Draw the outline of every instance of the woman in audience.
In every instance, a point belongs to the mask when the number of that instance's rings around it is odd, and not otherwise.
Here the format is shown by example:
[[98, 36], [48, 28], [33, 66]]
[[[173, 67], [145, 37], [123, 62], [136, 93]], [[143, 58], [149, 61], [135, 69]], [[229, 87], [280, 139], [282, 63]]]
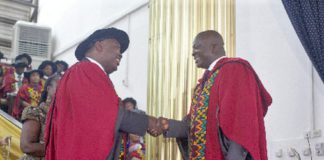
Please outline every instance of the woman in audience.
[[24, 160], [33, 160], [44, 159], [45, 153], [44, 139], [44, 135], [46, 116], [53, 97], [55, 93], [57, 84], [61, 76], [54, 76], [50, 78], [46, 81], [44, 93], [43, 91], [39, 107], [32, 107], [32, 106], [25, 108], [22, 114], [22, 118], [21, 118], [23, 125], [21, 134], [20, 147], [25, 154], [21, 159]]
[[43, 61], [38, 68], [38, 69], [42, 71], [44, 75], [43, 79], [47, 80], [50, 77], [54, 75], [57, 71], [57, 67], [55, 63], [51, 61], [47, 60], [45, 61]]
[[55, 63], [57, 67], [57, 74], [62, 75], [66, 72], [65, 71], [69, 68], [69, 65], [64, 61], [59, 60], [55, 62]]
[[43, 87], [40, 82], [41, 78], [42, 78], [43, 74], [40, 70], [31, 70], [33, 71], [26, 72], [25, 71], [24, 76], [28, 81], [28, 83], [21, 86], [17, 94], [14, 105], [13, 110], [13, 117], [14, 117], [18, 120], [20, 120], [23, 109], [30, 106], [35, 107], [37, 107], [39, 103], [41, 96], [42, 90], [43, 92]]
[[32, 59], [30, 55], [26, 54], [21, 54], [17, 56], [16, 55], [15, 61], [19, 61], [20, 60], [24, 62], [27, 66], [26, 68], [28, 72], [29, 71], [32, 70], [32, 64], [31, 66], [32, 62]]

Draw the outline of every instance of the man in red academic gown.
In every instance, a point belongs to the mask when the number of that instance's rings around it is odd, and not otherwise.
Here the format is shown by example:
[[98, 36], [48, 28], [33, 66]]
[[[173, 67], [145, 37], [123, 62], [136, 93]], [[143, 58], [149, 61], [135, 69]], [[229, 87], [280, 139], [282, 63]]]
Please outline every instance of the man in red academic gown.
[[266, 138], [264, 122], [264, 117], [268, 108], [272, 101], [271, 97], [265, 89], [257, 75], [251, 66], [247, 61], [240, 58], [229, 58], [225, 57], [224, 44], [222, 37], [218, 32], [210, 30], [199, 33], [196, 37], [193, 44], [193, 56], [196, 63], [197, 67], [206, 69], [204, 75], [199, 81], [194, 91], [190, 111], [183, 121], [169, 120], [165, 118], [161, 118], [165, 137], [175, 137], [180, 138], [180, 143], [179, 147], [183, 154], [184, 159], [229, 160], [267, 160]]
[[46, 160], [51, 160], [98, 159], [116, 159], [123, 154], [123, 149], [120, 145], [120, 131], [127, 132], [143, 136], [147, 130], [156, 127], [158, 123], [157, 119], [144, 115], [123, 110], [120, 100], [109, 77], [110, 74], [116, 70], [122, 57], [122, 53], [128, 48], [129, 42], [128, 36], [124, 31], [114, 28], [97, 30], [86, 39], [80, 43], [75, 52], [75, 55], [79, 62], [72, 66], [63, 76], [58, 86], [56, 94], [47, 117], [47, 124], [45, 132]]

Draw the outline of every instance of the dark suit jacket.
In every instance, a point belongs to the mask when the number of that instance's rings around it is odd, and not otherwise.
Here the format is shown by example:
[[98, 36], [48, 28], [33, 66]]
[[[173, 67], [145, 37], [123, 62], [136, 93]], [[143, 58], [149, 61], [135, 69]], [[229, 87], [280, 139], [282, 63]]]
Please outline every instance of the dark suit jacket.
[[115, 139], [113, 149], [109, 154], [107, 158], [107, 160], [118, 160], [120, 151], [121, 137], [121, 131], [134, 134], [141, 136], [144, 136], [148, 128], [148, 116], [144, 114], [128, 111], [122, 108], [119, 109], [119, 110], [117, 122], [115, 129]]
[[[189, 159], [189, 146], [188, 148], [189, 142], [188, 140], [190, 128], [190, 122], [186, 117], [181, 121], [173, 120], [169, 120], [169, 130], [163, 135], [166, 137], [173, 137], [177, 138], [177, 142], [180, 150], [182, 154], [183, 159], [185, 159], [185, 160]], [[225, 160], [252, 160], [252, 158], [249, 154], [242, 146], [227, 138], [223, 133], [219, 127], [219, 138], [222, 149], [223, 154]]]

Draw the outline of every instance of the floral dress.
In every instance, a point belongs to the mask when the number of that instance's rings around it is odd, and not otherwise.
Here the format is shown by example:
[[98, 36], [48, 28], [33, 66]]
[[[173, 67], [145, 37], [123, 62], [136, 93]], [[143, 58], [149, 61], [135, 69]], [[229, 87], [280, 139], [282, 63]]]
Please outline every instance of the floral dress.
[[[26, 107], [23, 111], [21, 119], [23, 123], [27, 120], [33, 120], [37, 121], [40, 125], [41, 126], [40, 131], [39, 139], [39, 143], [44, 143], [44, 134], [46, 117], [49, 107], [49, 103], [43, 103], [38, 107]], [[46, 158], [44, 157], [36, 157], [29, 155], [25, 154], [24, 156], [19, 159], [22, 160], [43, 160]]]

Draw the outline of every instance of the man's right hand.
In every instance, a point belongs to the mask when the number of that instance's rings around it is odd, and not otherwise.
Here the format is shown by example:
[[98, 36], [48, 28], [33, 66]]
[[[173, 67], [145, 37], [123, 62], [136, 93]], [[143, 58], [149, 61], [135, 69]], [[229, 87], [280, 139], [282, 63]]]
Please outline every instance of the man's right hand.
[[160, 116], [157, 120], [155, 117], [149, 117], [149, 122], [148, 133], [153, 136], [156, 137], [162, 134], [167, 131], [169, 127], [168, 124], [168, 119], [161, 117]]
[[168, 131], [169, 127], [169, 123], [168, 119], [163, 117], [159, 117], [158, 120], [160, 124], [163, 131], [164, 132]]

